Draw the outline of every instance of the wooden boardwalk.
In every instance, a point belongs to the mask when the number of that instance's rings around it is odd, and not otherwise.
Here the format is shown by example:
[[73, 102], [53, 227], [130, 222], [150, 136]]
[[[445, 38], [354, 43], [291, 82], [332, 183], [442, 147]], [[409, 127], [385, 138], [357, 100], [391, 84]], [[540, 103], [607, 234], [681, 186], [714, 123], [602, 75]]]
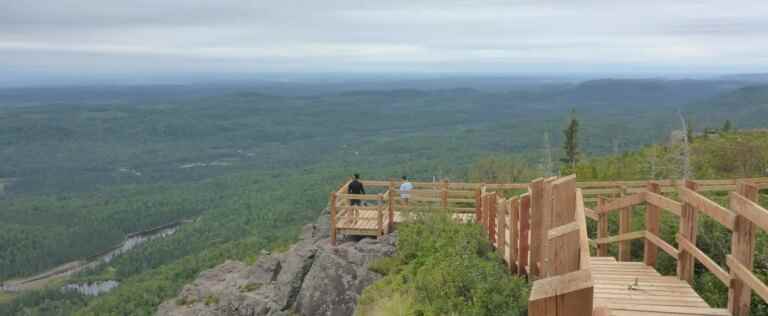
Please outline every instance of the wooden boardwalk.
[[671, 315], [705, 315], [720, 316], [731, 315], [727, 309], [713, 309], [692, 289], [690, 285], [674, 276], [662, 276], [654, 269], [641, 262], [618, 262], [612, 257], [591, 257], [591, 266], [594, 288], [594, 306], [607, 308], [610, 315], [625, 316], [648, 315], [652, 316]]
[[[575, 176], [536, 179], [530, 183], [485, 184], [479, 183], [416, 182], [409, 208], [416, 206], [432, 211], [450, 212], [459, 222], [474, 222], [483, 226], [491, 243], [512, 273], [527, 277], [533, 282], [528, 311], [530, 316], [624, 316], [647, 315], [653, 316], [716, 315], [749, 316], [753, 294], [768, 302], [768, 286], [752, 273], [755, 251], [755, 235], [758, 230], [768, 230], [768, 211], [757, 203], [759, 190], [768, 188], [768, 178], [713, 180], [668, 180], [646, 181], [578, 182]], [[394, 229], [395, 224], [409, 221], [408, 215], [398, 196], [392, 181], [363, 181], [366, 187], [382, 188], [382, 194], [346, 195], [346, 184], [331, 194], [331, 222], [333, 243], [337, 234], [380, 236]], [[707, 216], [732, 232], [730, 254], [722, 267], [696, 246], [698, 216]], [[728, 308], [712, 308], [692, 288], [697, 261], [728, 288]], [[660, 231], [660, 212], [669, 212], [680, 224], [674, 240], [664, 240]], [[675, 276], [662, 276], [655, 269], [659, 250], [678, 260]], [[719, 192], [729, 193], [728, 207], [707, 199], [701, 192]], [[643, 207], [643, 229], [633, 232], [632, 215]], [[643, 258], [632, 258], [632, 240], [643, 240]], [[608, 215], [618, 214], [618, 228], [609, 229]], [[365, 207], [350, 206], [350, 200], [372, 201]], [[597, 231], [589, 233], [587, 229], [587, 220], [597, 221]], [[609, 256], [608, 245], [618, 243], [616, 258]], [[619, 231], [611, 237], [609, 231]]]

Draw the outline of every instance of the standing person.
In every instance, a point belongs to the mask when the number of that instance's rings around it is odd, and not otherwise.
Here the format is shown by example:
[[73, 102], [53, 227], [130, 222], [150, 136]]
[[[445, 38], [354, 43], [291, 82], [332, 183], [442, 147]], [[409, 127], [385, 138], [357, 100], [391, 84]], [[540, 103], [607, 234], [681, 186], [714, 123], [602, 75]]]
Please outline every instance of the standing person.
[[[361, 176], [357, 173], [354, 174], [354, 179], [348, 186], [348, 193], [351, 194], [365, 194], [365, 190], [363, 184], [359, 181], [360, 177]], [[352, 199], [349, 203], [353, 206], [361, 206], [361, 200], [356, 199]]]
[[400, 197], [402, 202], [406, 205], [408, 205], [411, 191], [414, 187], [412, 183], [408, 181], [406, 176], [403, 176], [399, 191], [400, 191]]

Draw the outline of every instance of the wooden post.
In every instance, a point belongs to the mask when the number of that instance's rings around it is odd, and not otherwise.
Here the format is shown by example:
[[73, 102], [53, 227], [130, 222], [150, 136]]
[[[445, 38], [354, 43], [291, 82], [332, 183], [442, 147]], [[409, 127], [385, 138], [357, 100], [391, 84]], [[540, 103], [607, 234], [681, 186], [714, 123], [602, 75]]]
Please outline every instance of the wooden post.
[[482, 192], [481, 188], [478, 188], [475, 193], [475, 221], [476, 223], [480, 223], [481, 221], [482, 205]]
[[446, 180], [442, 180], [441, 187], [441, 204], [443, 208], [447, 208], [448, 206], [448, 183]]
[[394, 229], [394, 202], [395, 190], [395, 186], [393, 181], [389, 181], [388, 188], [389, 186], [388, 195], [388, 233], [392, 233]]
[[337, 235], [337, 217], [336, 215], [337, 211], [336, 207], [337, 201], [337, 192], [330, 192], [330, 215], [331, 233], [331, 242], [334, 247], [336, 245]]
[[384, 198], [383, 194], [379, 194], [378, 196], [379, 204], [376, 209], [377, 209], [377, 218], [378, 236], [380, 237], [384, 235], [383, 219], [384, 203], [383, 205]]
[[[686, 239], [690, 242], [695, 245], [697, 237], [697, 211], [694, 206], [688, 203], [683, 203], [681, 211], [681, 217], [679, 229], [679, 235]], [[693, 285], [694, 266], [695, 259], [692, 254], [688, 253], [685, 248], [679, 245], [679, 250], [677, 271], [677, 275], [679, 279], [687, 281], [689, 284]], [[696, 184], [692, 181], [686, 180], [684, 186], [692, 190], [696, 190], [697, 188]]]
[[[608, 237], [608, 213], [599, 212], [598, 215], [598, 239]], [[610, 245], [603, 243], [605, 244], [598, 244], [597, 249], [597, 256], [603, 257], [608, 256], [608, 246]], [[606, 198], [602, 196], [598, 196], [597, 206], [598, 210], [602, 209], [606, 202]]]
[[[579, 270], [580, 266], [580, 248], [579, 231], [575, 230], [554, 238], [547, 237], [546, 245], [546, 258], [543, 266], [547, 277], [562, 275]], [[544, 187], [550, 187], [552, 199], [550, 210], [551, 214], [549, 227], [548, 230], [553, 228], [558, 227], [575, 222], [576, 204], [576, 180], [574, 175], [561, 178], [550, 183]]]
[[[650, 203], [646, 203], [645, 224], [646, 231], [657, 236], [660, 236], [659, 232], [660, 208]], [[654, 243], [647, 239], [644, 240], [644, 263], [648, 266], [655, 267], [657, 259], [658, 249]], [[650, 182], [647, 184], [646, 191], [654, 193], [661, 193], [661, 188], [659, 184], [655, 182]]]
[[[751, 271], [754, 264], [755, 243], [756, 227], [749, 219], [741, 215], [742, 211], [737, 213], [732, 239], [731, 253], [734, 259]], [[746, 316], [750, 315], [751, 296], [751, 289], [731, 271], [731, 285], [729, 289], [728, 309], [733, 316]], [[737, 186], [737, 192], [751, 201], [758, 202], [759, 190], [757, 186], [745, 183], [739, 183]], [[735, 206], [732, 203], [731, 207]]]
[[529, 273], [534, 279], [540, 277], [539, 265], [542, 259], [544, 245], [543, 244], [546, 237], [546, 231], [544, 230], [543, 213], [543, 207], [544, 199], [543, 192], [545, 179], [539, 178], [532, 181], [529, 188], [531, 206], [530, 211], [530, 250]]
[[519, 210], [520, 210], [519, 222], [520, 232], [518, 242], [518, 253], [517, 257], [519, 262], [518, 267], [518, 273], [522, 275], [527, 273], [528, 260], [529, 256], [529, 239], [530, 225], [529, 220], [530, 216], [531, 202], [530, 195], [526, 194], [521, 198]]
[[[632, 207], [626, 207], [628, 208], [621, 209], [619, 215], [619, 234], [626, 234], [631, 232]], [[618, 261], [631, 261], [631, 240], [627, 240], [623, 241], [620, 241], [618, 246], [619, 248], [619, 252]], [[622, 185], [620, 191], [620, 197], [625, 197], [627, 191], [626, 186]]]
[[495, 223], [495, 230], [497, 249], [497, 253], [506, 263], [506, 251], [507, 247], [506, 242], [506, 232], [507, 228], [506, 225], [508, 212], [507, 205], [507, 200], [502, 200], [496, 199], [495, 203], [497, 206], [497, 214]]
[[516, 274], [520, 270], [517, 263], [518, 253], [519, 234], [520, 200], [519, 198], [513, 198], [507, 201], [507, 209], [509, 210], [507, 220], [507, 239], [508, 267], [511, 273]]
[[529, 298], [528, 311], [529, 316], [593, 316], [594, 288], [590, 269], [585, 269], [563, 275], [551, 277], [534, 282]]
[[488, 224], [488, 234], [490, 238], [492, 244], [496, 244], [495, 224], [496, 220], [497, 204], [497, 193], [494, 192], [488, 196], [489, 200], [488, 207], [489, 205], [488, 218], [487, 222]]

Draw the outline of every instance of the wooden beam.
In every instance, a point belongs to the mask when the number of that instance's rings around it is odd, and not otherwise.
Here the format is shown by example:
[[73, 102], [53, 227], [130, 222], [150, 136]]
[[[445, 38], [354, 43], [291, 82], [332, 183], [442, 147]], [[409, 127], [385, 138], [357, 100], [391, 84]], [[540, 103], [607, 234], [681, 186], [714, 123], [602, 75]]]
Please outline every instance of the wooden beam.
[[689, 241], [684, 237], [678, 234], [677, 241], [680, 248], [684, 250], [691, 255], [700, 262], [714, 275], [722, 282], [727, 286], [730, 286], [731, 281], [728, 273], [708, 256], [699, 249], [690, 241]]
[[[738, 186], [738, 192], [732, 192], [730, 197], [731, 201], [730, 206], [736, 211], [737, 215], [731, 242], [731, 256], [737, 261], [746, 269], [750, 271], [753, 269], [755, 248], [756, 228], [751, 219], [743, 214], [761, 214], [760, 211], [768, 217], [768, 212], [760, 207], [754, 208], [758, 199], [759, 193], [759, 187], [753, 184], [740, 183]], [[731, 275], [732, 281], [729, 288], [729, 293], [728, 308], [732, 315], [737, 316], [746, 316], [750, 315], [751, 293], [746, 283], [731, 271]], [[752, 212], [743, 210], [751, 208]]]
[[536, 281], [533, 285], [529, 299], [528, 310], [528, 315], [533, 316], [592, 316], [594, 288], [590, 269], [586, 269], [565, 274]]
[[[598, 239], [605, 238], [609, 238], [608, 227], [608, 213], [599, 213], [598, 224], [598, 230], [597, 234]], [[603, 257], [608, 255], [608, 244], [598, 244], [597, 249], [597, 255]], [[606, 203], [606, 199], [601, 196], [598, 199], [598, 209]]]
[[643, 203], [645, 200], [643, 192], [638, 193], [613, 200], [605, 204], [600, 208], [595, 211], [602, 212], [608, 212], [616, 210], [622, 209]]
[[635, 231], [629, 233], [613, 236], [605, 238], [599, 238], [594, 241], [599, 245], [602, 244], [608, 244], [617, 242], [626, 241], [643, 238], [645, 237], [645, 231]]
[[[548, 260], [546, 262], [546, 270], [549, 276], [560, 275], [578, 270], [579, 268], [579, 233], [567, 234], [549, 241], [547, 245]], [[552, 202], [550, 211], [551, 217], [551, 227], [567, 224], [574, 221], [576, 209], [576, 179], [575, 174], [555, 180], [551, 184], [551, 194]]]
[[539, 178], [532, 181], [529, 188], [529, 193], [531, 206], [530, 211], [530, 251], [529, 274], [534, 279], [540, 276], [539, 265], [542, 259], [546, 229], [544, 231], [544, 218], [543, 214], [544, 210], [544, 188], [545, 178]]
[[518, 272], [522, 275], [528, 273], [528, 262], [530, 251], [529, 241], [530, 229], [530, 221], [531, 201], [530, 194], [525, 194], [521, 196], [519, 205], [520, 209], [519, 226], [520, 224], [520, 232], [518, 240], [518, 253], [517, 257], [519, 262], [518, 267]]
[[379, 199], [379, 195], [375, 194], [353, 194], [343, 193], [341, 194], [337, 194], [337, 198], [339, 199], [354, 200], [367, 200], [376, 201]]
[[580, 250], [579, 259], [579, 269], [588, 269], [590, 266], [590, 248], [587, 228], [583, 195], [580, 189], [576, 189], [576, 206], [575, 219], [579, 226], [579, 246]]
[[[681, 209], [681, 217], [678, 234], [694, 244], [696, 244], [698, 227], [697, 223], [698, 213], [695, 206], [687, 201], [685, 201]], [[693, 286], [694, 266], [695, 261], [691, 254], [687, 252], [684, 248], [679, 247], [679, 252], [677, 270], [677, 274], [678, 278], [687, 282]], [[685, 181], [684, 185], [686, 189], [695, 190], [697, 186], [691, 181]]]
[[748, 198], [736, 192], [732, 192], [730, 195], [730, 205], [733, 210], [737, 212], [737, 214], [746, 218], [762, 229], [768, 231], [768, 211], [757, 203], [752, 201]]
[[556, 227], [549, 230], [548, 233], [547, 240], [551, 240], [560, 237], [569, 233], [575, 232], [580, 229], [578, 222], [574, 221], [567, 224]]
[[506, 225], [508, 213], [508, 210], [506, 200], [494, 201], [497, 206], [497, 211], [496, 222], [493, 224], [496, 225], [496, 240], [497, 254], [503, 259], [501, 260], [506, 260], [506, 254], [505, 252], [507, 247], [505, 238], [507, 235], [506, 233], [507, 229]]
[[508, 205], [509, 215], [507, 218], [507, 239], [508, 241], [507, 246], [508, 262], [507, 260], [508, 268], [511, 273], [518, 274], [520, 269], [517, 263], [518, 259], [518, 248], [520, 229], [519, 227], [520, 223], [520, 198], [513, 198], [507, 201]]
[[726, 258], [727, 265], [733, 274], [746, 285], [754, 291], [759, 296], [764, 300], [768, 302], [768, 287], [747, 268], [736, 260], [732, 255], [728, 255]]
[[702, 212], [719, 222], [730, 230], [733, 230], [735, 222], [735, 214], [731, 211], [710, 200], [693, 190], [683, 187], [679, 187], [679, 195], [681, 200], [689, 204], [697, 210]]
[[[619, 234], [626, 234], [632, 231], [631, 223], [632, 221], [632, 206], [628, 205], [620, 210], [619, 215]], [[631, 261], [631, 241], [629, 240], [619, 241], [618, 250], [618, 261]], [[644, 195], [642, 192], [628, 197], [635, 197], [629, 201], [633, 202], [638, 201], [638, 203], [631, 204], [634, 205], [644, 202]], [[626, 194], [626, 187], [622, 187], [621, 194], [622, 196]]]
[[[651, 235], [655, 236], [659, 235], [660, 212], [659, 207], [651, 203], [647, 203], [645, 217], [646, 236]], [[657, 259], [657, 254], [658, 250], [655, 244], [646, 237], [644, 244], [644, 263], [648, 266], [655, 267]], [[658, 183], [649, 182], [647, 186], [646, 201], [651, 194], [656, 194], [661, 189]]]
[[667, 210], [679, 217], [681, 215], [682, 203], [676, 201], [659, 194], [661, 189], [659, 186], [658, 192], [649, 192], [645, 193], [645, 198], [646, 202], [662, 209]]
[[658, 236], [648, 231], [646, 231], [645, 237], [646, 241], [650, 241], [656, 246], [661, 249], [674, 258], [677, 258], [680, 252]]

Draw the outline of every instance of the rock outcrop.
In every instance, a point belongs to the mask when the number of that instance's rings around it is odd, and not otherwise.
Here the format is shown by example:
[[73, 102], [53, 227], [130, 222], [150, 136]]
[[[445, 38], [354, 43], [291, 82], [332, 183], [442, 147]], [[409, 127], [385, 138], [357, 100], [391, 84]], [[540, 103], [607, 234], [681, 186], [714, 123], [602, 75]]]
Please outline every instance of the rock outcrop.
[[229, 261], [200, 274], [194, 282], [184, 287], [178, 297], [162, 304], [157, 311], [157, 315], [168, 316], [243, 315], [324, 315], [341, 316], [354, 314], [357, 299], [362, 290], [382, 276], [369, 270], [368, 265], [377, 258], [394, 255], [396, 234], [390, 235], [378, 240], [369, 238], [358, 240], [341, 241], [336, 247], [332, 247], [328, 238], [328, 216], [322, 216], [317, 223], [304, 226], [298, 242], [285, 252], [276, 254], [265, 254], [250, 266], [241, 262]]

